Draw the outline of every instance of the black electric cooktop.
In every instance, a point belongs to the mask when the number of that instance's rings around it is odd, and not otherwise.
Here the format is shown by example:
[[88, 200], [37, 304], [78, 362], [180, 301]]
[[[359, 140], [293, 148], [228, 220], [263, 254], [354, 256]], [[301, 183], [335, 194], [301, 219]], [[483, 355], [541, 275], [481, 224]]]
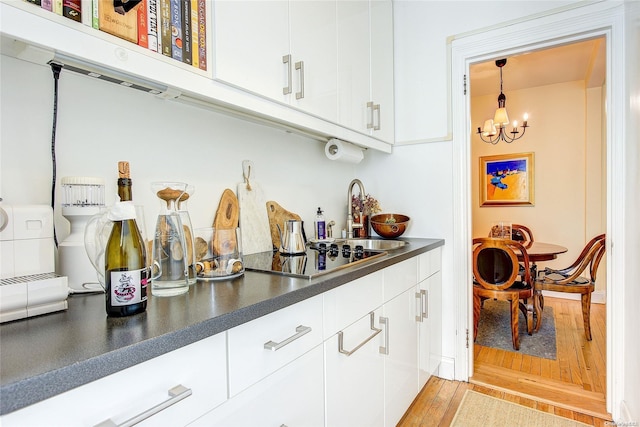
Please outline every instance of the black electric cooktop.
[[243, 256], [245, 270], [264, 272], [300, 278], [311, 278], [332, 272], [342, 268], [369, 261], [386, 255], [386, 251], [365, 249], [361, 246], [353, 246], [333, 243], [329, 244], [322, 243], [314, 246], [307, 246], [305, 253], [296, 255], [282, 254], [277, 251], [271, 252], [264, 252]]

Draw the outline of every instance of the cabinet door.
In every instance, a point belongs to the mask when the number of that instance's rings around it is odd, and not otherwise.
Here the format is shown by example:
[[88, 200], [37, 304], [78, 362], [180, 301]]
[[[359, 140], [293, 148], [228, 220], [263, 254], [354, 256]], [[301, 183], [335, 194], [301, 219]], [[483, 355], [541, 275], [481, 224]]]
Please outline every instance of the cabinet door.
[[106, 377], [4, 416], [0, 419], [2, 426], [92, 426], [111, 419], [116, 425], [168, 400], [168, 391], [176, 386], [181, 385], [191, 390], [192, 394], [141, 422], [139, 426], [184, 425], [200, 416], [226, 400], [226, 357], [225, 334], [221, 333], [142, 363]]
[[372, 426], [382, 426], [384, 422], [384, 356], [378, 351], [384, 340], [382, 333], [375, 331], [380, 329], [379, 318], [381, 311], [379, 309], [373, 312], [373, 326], [371, 322], [371, 315], [366, 315], [342, 331], [342, 350], [353, 352], [349, 355], [339, 352], [339, 333], [324, 342], [325, 361], [326, 405], [326, 425], [331, 427]]
[[385, 303], [383, 307], [381, 326], [384, 335], [385, 373], [384, 393], [385, 397], [385, 426], [395, 426], [404, 414], [419, 391], [418, 356], [418, 328], [415, 319], [417, 308], [415, 295], [416, 286], [413, 287]]
[[338, 0], [337, 6], [338, 56], [338, 123], [360, 132], [370, 134], [367, 124], [372, 120], [366, 105], [371, 100], [370, 93], [370, 39], [369, 16], [369, 0], [350, 1]]
[[289, 54], [289, 28], [288, 1], [284, 0], [249, 1], [240, 0], [236, 1], [220, 1], [212, 2], [214, 19], [214, 57], [213, 66], [215, 78], [258, 94], [280, 101], [284, 100], [283, 88], [286, 84], [286, 66], [282, 60], [283, 56]]
[[441, 332], [442, 328], [441, 293], [441, 273], [440, 270], [418, 284], [418, 297], [420, 301], [421, 312], [419, 324], [419, 350], [420, 384], [421, 388], [425, 385], [430, 376], [438, 373], [440, 363], [442, 354], [442, 339]]
[[227, 332], [228, 336], [228, 351], [229, 393], [231, 397], [290, 362], [314, 347], [322, 343], [322, 321], [323, 299], [320, 295], [287, 307], [231, 329]]
[[290, 40], [291, 52], [294, 68], [293, 89], [290, 104], [333, 122], [337, 120], [337, 42], [336, 15], [336, 1], [317, 0], [307, 1], [292, 0], [289, 4], [290, 9]]
[[394, 121], [394, 79], [393, 66], [394, 62], [393, 45], [393, 6], [391, 0], [371, 0], [371, 97], [374, 104], [379, 106], [379, 110], [374, 113], [374, 128], [372, 135], [388, 143], [393, 143], [395, 130]]
[[192, 427], [199, 426], [251, 427], [256, 426], [300, 426], [319, 427], [324, 425], [324, 391], [323, 368], [323, 354], [322, 345], [317, 347], [251, 387], [191, 424]]

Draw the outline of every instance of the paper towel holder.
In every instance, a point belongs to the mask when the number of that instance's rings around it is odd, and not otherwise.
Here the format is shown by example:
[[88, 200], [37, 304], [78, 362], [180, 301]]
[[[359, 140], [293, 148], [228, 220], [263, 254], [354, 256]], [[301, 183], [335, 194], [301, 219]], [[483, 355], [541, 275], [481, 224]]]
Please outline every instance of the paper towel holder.
[[331, 160], [342, 161], [352, 163], [359, 163], [364, 157], [365, 148], [359, 146], [337, 138], [330, 138], [325, 145], [325, 155]]

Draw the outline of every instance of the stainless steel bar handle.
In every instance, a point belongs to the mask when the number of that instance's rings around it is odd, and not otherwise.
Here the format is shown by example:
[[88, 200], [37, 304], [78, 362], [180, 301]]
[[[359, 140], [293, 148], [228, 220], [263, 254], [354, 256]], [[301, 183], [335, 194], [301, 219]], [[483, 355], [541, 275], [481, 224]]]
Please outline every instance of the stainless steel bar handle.
[[384, 317], [380, 317], [379, 322], [385, 326], [385, 342], [384, 346], [380, 346], [378, 351], [382, 354], [388, 355], [389, 353], [389, 318]]
[[423, 303], [422, 292], [415, 292], [415, 297], [419, 306], [417, 312], [418, 313], [415, 317], [416, 322], [422, 322], [423, 320], [423, 316], [422, 318], [423, 312]]
[[367, 105], [367, 109], [369, 110], [369, 120], [367, 123], [367, 129], [373, 129], [374, 127], [374, 104], [372, 101], [368, 101], [366, 105]]
[[291, 54], [287, 54], [289, 55], [285, 55], [282, 57], [282, 61], [287, 67], [287, 86], [283, 87], [283, 95], [286, 95], [292, 93], [292, 79], [291, 58]]
[[[377, 113], [377, 124], [376, 126], [374, 121], [374, 124], [373, 129], [376, 130], [380, 130], [380, 117], [381, 119], [380, 112], [380, 104], [375, 104], [373, 107], [373, 111], [376, 111]], [[372, 115], [372, 121], [373, 119], [373, 113]]]
[[345, 350], [343, 346], [343, 331], [338, 331], [338, 351], [343, 354], [350, 356], [372, 339], [377, 335], [382, 332], [382, 329], [375, 328], [374, 321], [375, 321], [373, 312], [370, 312], [370, 329], [375, 332], [368, 337], [362, 342], [352, 350]]
[[421, 302], [422, 307], [421, 311], [421, 315], [423, 319], [428, 319], [429, 316], [428, 311], [428, 290], [422, 290], [420, 291], [422, 298], [422, 304]]
[[296, 333], [288, 338], [284, 340], [279, 343], [273, 341], [269, 341], [264, 344], [264, 349], [274, 351], [276, 351], [285, 346], [298, 339], [307, 333], [311, 332], [312, 328], [307, 326], [299, 325], [296, 329]]
[[181, 385], [178, 385], [168, 390], [169, 398], [161, 403], [127, 420], [120, 424], [116, 424], [113, 420], [109, 419], [95, 425], [94, 427], [129, 427], [139, 423], [144, 420], [147, 419], [161, 411], [191, 395], [192, 395], [192, 390]]
[[299, 61], [295, 63], [295, 70], [299, 70], [300, 82], [300, 91], [296, 93], [296, 99], [300, 99], [304, 98], [304, 61]]

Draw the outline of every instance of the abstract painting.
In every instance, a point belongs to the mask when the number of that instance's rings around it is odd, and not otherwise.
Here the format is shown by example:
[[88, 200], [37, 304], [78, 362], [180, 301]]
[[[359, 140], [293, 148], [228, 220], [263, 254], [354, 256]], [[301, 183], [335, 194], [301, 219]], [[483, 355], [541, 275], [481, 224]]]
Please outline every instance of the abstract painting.
[[520, 153], [518, 154], [510, 154], [480, 157], [480, 206], [511, 206], [534, 205], [534, 153]]

